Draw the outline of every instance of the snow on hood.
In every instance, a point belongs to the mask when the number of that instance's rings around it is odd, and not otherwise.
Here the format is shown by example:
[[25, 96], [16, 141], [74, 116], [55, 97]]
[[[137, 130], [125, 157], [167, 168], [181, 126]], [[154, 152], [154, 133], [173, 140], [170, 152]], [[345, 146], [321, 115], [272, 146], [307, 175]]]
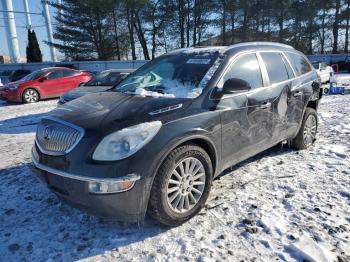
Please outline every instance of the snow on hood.
[[161, 86], [164, 86], [164, 93], [162, 93], [151, 91], [141, 88], [137, 88], [134, 93], [138, 95], [145, 96], [151, 96], [156, 98], [160, 97], [177, 98], [195, 98], [199, 96], [202, 92], [202, 88], [199, 88], [194, 86], [190, 84], [183, 84], [176, 80], [175, 80], [163, 79], [165, 80], [161, 80]]
[[175, 98], [175, 95], [173, 94], [164, 94], [157, 92], [146, 90], [142, 88], [137, 88], [134, 93], [134, 94], [139, 95], [144, 97], [149, 96], [157, 98], [160, 97], [164, 97]]

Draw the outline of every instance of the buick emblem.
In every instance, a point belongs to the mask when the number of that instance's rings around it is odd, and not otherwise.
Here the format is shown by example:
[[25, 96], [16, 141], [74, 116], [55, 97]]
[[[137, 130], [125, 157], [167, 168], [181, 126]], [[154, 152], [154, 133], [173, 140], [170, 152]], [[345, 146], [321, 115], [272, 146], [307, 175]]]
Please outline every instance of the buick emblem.
[[52, 136], [53, 128], [52, 126], [49, 126], [45, 127], [45, 128], [43, 132], [43, 138], [46, 140], [50, 140]]

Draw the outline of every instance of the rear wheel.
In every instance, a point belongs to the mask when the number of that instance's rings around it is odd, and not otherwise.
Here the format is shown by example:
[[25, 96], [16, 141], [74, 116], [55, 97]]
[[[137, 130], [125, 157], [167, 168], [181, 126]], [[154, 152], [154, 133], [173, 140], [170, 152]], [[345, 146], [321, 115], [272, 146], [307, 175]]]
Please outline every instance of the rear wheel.
[[324, 88], [324, 94], [328, 94], [329, 92], [329, 88]]
[[297, 136], [292, 140], [292, 146], [296, 149], [300, 150], [301, 149], [305, 149], [309, 147], [313, 144], [316, 139], [317, 129], [318, 127], [317, 114], [315, 110], [311, 108], [306, 108], [301, 126]]
[[39, 101], [39, 94], [36, 90], [32, 89], [26, 89], [23, 93], [22, 100], [23, 98], [23, 102], [28, 103], [34, 103]]
[[150, 200], [148, 208], [148, 213], [157, 220], [162, 223], [169, 226], [176, 226], [181, 224], [188, 220], [198, 213], [204, 205], [208, 197], [211, 187], [213, 171], [210, 158], [204, 149], [198, 146], [189, 144], [177, 148], [171, 152], [161, 166], [156, 176], [152, 186]]

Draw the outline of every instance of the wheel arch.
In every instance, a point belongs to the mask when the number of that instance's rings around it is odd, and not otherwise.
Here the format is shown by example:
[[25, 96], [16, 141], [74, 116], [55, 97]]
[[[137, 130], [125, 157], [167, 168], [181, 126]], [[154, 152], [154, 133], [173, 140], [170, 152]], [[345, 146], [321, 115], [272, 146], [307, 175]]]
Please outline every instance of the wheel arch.
[[313, 100], [308, 102], [306, 107], [312, 108], [317, 111], [319, 102], [319, 100]]
[[193, 144], [198, 146], [204, 149], [211, 159], [213, 171], [213, 177], [216, 177], [215, 176], [218, 171], [218, 151], [216, 148], [215, 144], [207, 136], [198, 134], [194, 135], [188, 136], [179, 140], [175, 143], [164, 153], [162, 158], [160, 159], [159, 163], [156, 167], [154, 174], [154, 176], [156, 175], [160, 167], [168, 155], [176, 148], [186, 144]]
[[23, 90], [21, 94], [21, 98], [23, 103], [23, 96], [25, 91], [29, 89], [33, 89], [34, 90], [38, 93], [39, 97], [38, 102], [41, 98], [41, 94], [38, 88], [29, 86], [24, 88], [23, 89]]

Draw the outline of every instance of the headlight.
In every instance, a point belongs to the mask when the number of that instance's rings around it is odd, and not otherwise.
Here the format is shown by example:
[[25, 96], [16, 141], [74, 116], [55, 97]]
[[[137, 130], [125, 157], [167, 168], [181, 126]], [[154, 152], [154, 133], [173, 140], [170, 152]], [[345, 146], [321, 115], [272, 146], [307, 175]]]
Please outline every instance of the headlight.
[[16, 85], [9, 85], [8, 88], [10, 90], [14, 90], [18, 88], [19, 86], [19, 84], [14, 84]]
[[158, 132], [163, 124], [159, 121], [153, 121], [155, 122], [144, 123], [120, 130], [105, 137], [98, 145], [93, 154], [92, 159], [102, 161], [109, 161], [120, 160], [128, 157], [135, 153], [148, 143]]

